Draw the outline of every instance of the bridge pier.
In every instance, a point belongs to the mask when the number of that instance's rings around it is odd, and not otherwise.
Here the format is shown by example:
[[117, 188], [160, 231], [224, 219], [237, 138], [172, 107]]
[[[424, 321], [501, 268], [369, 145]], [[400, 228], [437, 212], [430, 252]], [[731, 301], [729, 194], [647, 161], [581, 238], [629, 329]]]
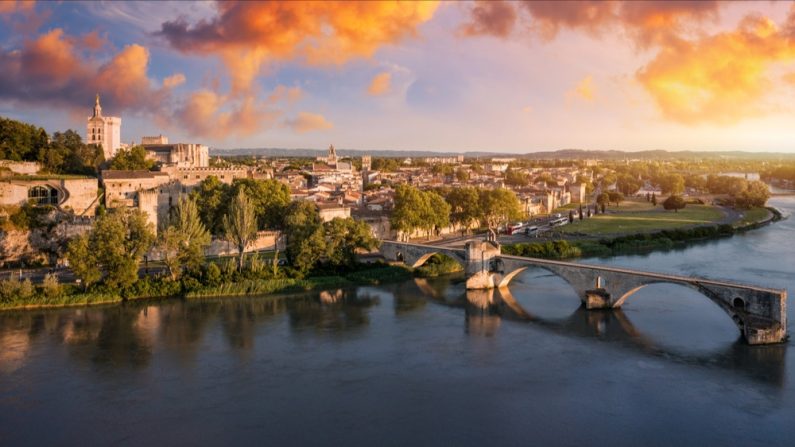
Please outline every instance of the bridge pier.
[[581, 296], [582, 304], [587, 310], [604, 309], [609, 309], [618, 308], [621, 306], [614, 306], [614, 304], [611, 300], [611, 295], [603, 288], [586, 290], [583, 296]]

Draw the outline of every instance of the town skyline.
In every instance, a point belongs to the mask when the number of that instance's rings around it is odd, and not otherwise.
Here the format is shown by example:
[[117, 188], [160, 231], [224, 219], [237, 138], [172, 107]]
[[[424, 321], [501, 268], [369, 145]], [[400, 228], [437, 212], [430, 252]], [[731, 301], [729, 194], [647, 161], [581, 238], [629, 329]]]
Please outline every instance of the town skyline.
[[550, 10], [544, 2], [514, 3], [278, 3], [63, 3], [3, 2], [0, 12], [4, 45], [0, 55], [7, 69], [1, 76], [0, 115], [41, 125], [49, 131], [81, 129], [97, 92], [108, 114], [125, 118], [121, 140], [126, 143], [148, 135], [166, 134], [179, 141], [196, 141], [216, 149], [261, 148], [326, 148], [330, 143], [349, 149], [454, 152], [527, 153], [572, 148], [628, 151], [661, 150], [791, 152], [795, 63], [795, 10], [791, 2], [570, 3]]

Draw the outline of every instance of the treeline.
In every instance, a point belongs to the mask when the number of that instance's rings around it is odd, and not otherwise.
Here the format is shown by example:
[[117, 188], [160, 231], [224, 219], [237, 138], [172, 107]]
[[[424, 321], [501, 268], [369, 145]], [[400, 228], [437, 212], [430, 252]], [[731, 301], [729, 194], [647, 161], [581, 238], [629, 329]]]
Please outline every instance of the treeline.
[[709, 175], [706, 180], [706, 188], [713, 194], [724, 194], [729, 196], [729, 202], [735, 206], [743, 208], [760, 207], [764, 207], [770, 196], [768, 185], [761, 181], [749, 181], [743, 178], [726, 176]]
[[[667, 250], [683, 246], [686, 242], [726, 237], [749, 228], [745, 227], [736, 228], [729, 224], [705, 226], [683, 229], [664, 230], [652, 233], [643, 233], [616, 237], [611, 239], [571, 241], [561, 240], [533, 243], [521, 243], [503, 246], [502, 251], [507, 254], [548, 259], [564, 259], [581, 257], [605, 257], [638, 253], [644, 253], [656, 250]], [[750, 226], [759, 225], [755, 223]]]
[[786, 180], [795, 182], [795, 164], [788, 164], [790, 165], [778, 166], [773, 168], [769, 168], [761, 172], [761, 177], [767, 179], [773, 179]]
[[393, 228], [408, 236], [418, 230], [422, 230], [429, 236], [452, 224], [462, 228], [465, 233], [478, 224], [491, 228], [495, 228], [509, 221], [521, 219], [522, 215], [521, 203], [514, 192], [503, 188], [489, 190], [472, 187], [450, 188], [440, 188], [433, 190], [421, 190], [409, 185], [398, 185], [395, 190], [395, 207], [390, 221]]
[[51, 136], [42, 128], [14, 120], [0, 117], [0, 159], [19, 161], [39, 162], [46, 172], [57, 174], [95, 175], [98, 169], [104, 161], [102, 148], [95, 145], [84, 144], [80, 135], [72, 130], [61, 132], [56, 132]]
[[[144, 255], [152, 250], [161, 256], [166, 272], [164, 287], [175, 288], [184, 292], [217, 283], [219, 278], [271, 280], [290, 278], [294, 279], [329, 269], [337, 273], [356, 267], [356, 250], [371, 250], [379, 246], [366, 223], [348, 218], [337, 218], [323, 223], [316, 204], [306, 201], [289, 202], [289, 196], [272, 198], [270, 192], [280, 197], [281, 184], [273, 181], [259, 181], [247, 179], [224, 188], [212, 188], [219, 194], [214, 199], [195, 194], [181, 198], [164, 219], [164, 223], [157, 233], [143, 212], [134, 209], [116, 208], [100, 214], [89, 232], [71, 240], [66, 250], [69, 265], [86, 290], [115, 291], [125, 294], [140, 293], [141, 281], [138, 277], [138, 270]], [[281, 229], [285, 237], [288, 266], [279, 266], [278, 253], [268, 262], [255, 255], [246, 255], [245, 251], [257, 238], [257, 233], [260, 228]], [[205, 249], [210, 244], [213, 231], [204, 222], [205, 218], [219, 219], [221, 223], [217, 233], [238, 250], [237, 262], [228, 261], [221, 265], [205, 262]]]

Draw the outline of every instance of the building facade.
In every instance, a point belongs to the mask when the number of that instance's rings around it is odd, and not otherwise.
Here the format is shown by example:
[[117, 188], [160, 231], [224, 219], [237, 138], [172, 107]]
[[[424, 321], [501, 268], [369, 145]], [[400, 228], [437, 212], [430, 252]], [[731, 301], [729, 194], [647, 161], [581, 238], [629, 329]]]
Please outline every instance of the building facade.
[[166, 141], [166, 143], [146, 144], [146, 138], [150, 138], [154, 140], [159, 137], [147, 137], [142, 140], [142, 145], [147, 153], [147, 158], [155, 161], [163, 165], [174, 166], [181, 168], [205, 168], [209, 166], [209, 154], [208, 147], [201, 144], [183, 143], [167, 144], [167, 137], [159, 136], [160, 141]]
[[96, 96], [93, 115], [87, 119], [87, 131], [85, 141], [89, 144], [102, 145], [105, 160], [111, 159], [116, 153], [121, 146], [120, 130], [121, 128], [121, 117], [103, 116], [100, 102], [99, 93]]

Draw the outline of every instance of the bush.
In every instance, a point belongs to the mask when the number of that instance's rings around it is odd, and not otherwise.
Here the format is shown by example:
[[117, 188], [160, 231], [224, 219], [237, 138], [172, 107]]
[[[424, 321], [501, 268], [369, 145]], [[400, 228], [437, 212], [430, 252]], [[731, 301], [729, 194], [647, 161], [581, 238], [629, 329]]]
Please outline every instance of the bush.
[[[182, 293], [182, 283], [165, 278], [151, 277], [147, 276], [135, 282], [123, 295], [127, 298], [152, 297], [159, 297], [180, 296]], [[114, 291], [107, 291], [112, 293]]]
[[43, 293], [46, 298], [53, 299], [61, 297], [63, 290], [56, 276], [48, 273], [44, 278], [42, 285], [42, 289]]
[[415, 270], [415, 274], [420, 277], [434, 277], [438, 276], [462, 271], [464, 266], [448, 256], [439, 254], [434, 254], [425, 264]]
[[13, 276], [8, 279], [0, 281], [0, 299], [5, 302], [9, 302], [15, 300], [17, 297], [20, 286], [20, 282], [16, 276]]
[[219, 266], [214, 262], [210, 262], [207, 266], [205, 274], [206, 283], [210, 286], [216, 286], [221, 283], [222, 277], [222, 272]]
[[531, 257], [549, 259], [562, 259], [578, 257], [582, 255], [580, 248], [564, 240], [557, 240], [543, 243], [523, 243], [504, 246], [503, 250], [506, 254], [527, 257]]
[[32, 298], [35, 294], [36, 290], [29, 278], [27, 278], [20, 283], [17, 293], [18, 298], [25, 300]]
[[237, 266], [235, 260], [231, 258], [227, 258], [224, 262], [222, 269], [222, 282], [233, 282], [237, 278], [238, 274]]
[[263, 276], [268, 266], [266, 264], [262, 259], [259, 254], [255, 253], [248, 256], [248, 261], [244, 273], [246, 277], [252, 279], [259, 278]]

